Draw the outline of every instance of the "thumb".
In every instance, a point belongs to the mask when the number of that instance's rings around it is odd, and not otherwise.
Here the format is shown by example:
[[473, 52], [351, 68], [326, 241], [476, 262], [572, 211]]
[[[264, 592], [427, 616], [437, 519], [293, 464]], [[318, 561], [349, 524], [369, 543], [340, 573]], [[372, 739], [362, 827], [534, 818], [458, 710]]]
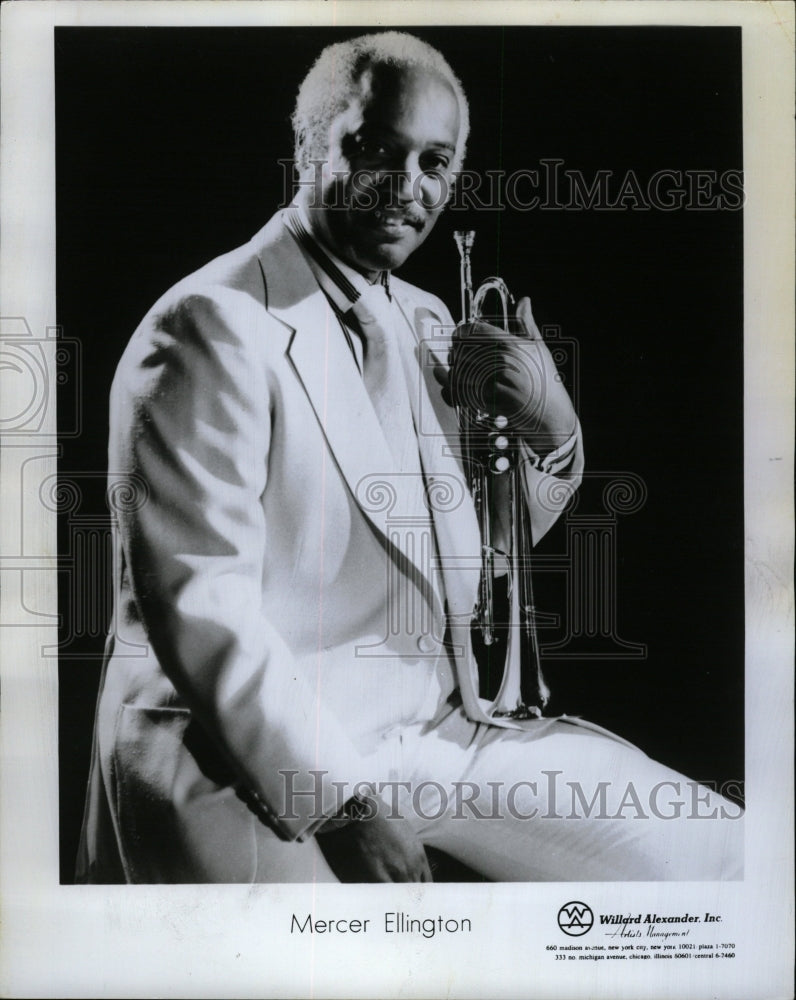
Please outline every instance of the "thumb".
[[524, 329], [528, 338], [534, 340], [541, 340], [543, 339], [534, 319], [530, 300], [527, 296], [520, 299], [517, 305], [516, 314], [517, 318]]
[[449, 406], [453, 406], [454, 404], [450, 386], [450, 373], [448, 369], [441, 365], [435, 365], [433, 369], [433, 374], [441, 389], [441, 395], [444, 402]]

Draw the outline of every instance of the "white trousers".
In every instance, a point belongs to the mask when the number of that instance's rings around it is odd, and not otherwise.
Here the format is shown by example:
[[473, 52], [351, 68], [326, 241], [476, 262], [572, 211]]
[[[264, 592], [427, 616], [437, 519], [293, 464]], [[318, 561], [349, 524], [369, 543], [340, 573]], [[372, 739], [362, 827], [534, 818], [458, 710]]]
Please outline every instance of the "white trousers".
[[[589, 881], [732, 880], [743, 876], [743, 821], [740, 807], [720, 794], [656, 762], [626, 742], [589, 723], [565, 718], [534, 721], [522, 732], [470, 722], [459, 707], [446, 706], [432, 722], [409, 725], [384, 734], [379, 756], [382, 766], [381, 795], [394, 811], [409, 821], [424, 844], [438, 848], [494, 881]], [[313, 840], [303, 845], [281, 845], [277, 853], [290, 863], [291, 873], [272, 871], [266, 880], [335, 879]]]

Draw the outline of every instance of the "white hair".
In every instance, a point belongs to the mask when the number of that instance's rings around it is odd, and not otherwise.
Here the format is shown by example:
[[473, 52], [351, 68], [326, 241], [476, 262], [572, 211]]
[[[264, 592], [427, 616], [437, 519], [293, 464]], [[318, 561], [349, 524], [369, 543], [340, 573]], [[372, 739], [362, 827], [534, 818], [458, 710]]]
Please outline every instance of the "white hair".
[[375, 66], [418, 67], [434, 72], [447, 81], [453, 89], [459, 109], [459, 133], [452, 166], [454, 172], [459, 169], [463, 161], [467, 136], [469, 132], [469, 108], [461, 83], [443, 56], [429, 44], [410, 34], [394, 31], [388, 31], [361, 36], [328, 46], [321, 53], [300, 86], [292, 121], [295, 138], [295, 162], [299, 170], [307, 169], [312, 159], [322, 157], [327, 151], [330, 126], [335, 117], [345, 110], [359, 93], [359, 83], [366, 70]]

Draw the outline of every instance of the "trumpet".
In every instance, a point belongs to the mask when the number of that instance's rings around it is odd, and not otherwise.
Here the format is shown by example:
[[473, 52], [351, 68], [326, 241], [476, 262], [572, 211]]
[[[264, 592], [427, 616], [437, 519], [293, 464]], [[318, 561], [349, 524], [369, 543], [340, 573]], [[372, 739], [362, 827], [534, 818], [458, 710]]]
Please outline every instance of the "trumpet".
[[[528, 507], [524, 499], [521, 444], [512, 432], [507, 417], [486, 412], [478, 400], [457, 400], [457, 408], [463, 462], [479, 525], [481, 541], [481, 564], [479, 588], [471, 625], [478, 630], [491, 658], [498, 640], [495, 616], [495, 584], [498, 564], [502, 563], [508, 574], [508, 625], [502, 677], [498, 692], [487, 714], [491, 717], [522, 720], [540, 716], [549, 698], [541, 667], [531, 569], [532, 534]], [[471, 268], [471, 253], [475, 236], [474, 231], [457, 231], [454, 235], [460, 258], [462, 323], [471, 324], [482, 320], [485, 300], [493, 292], [501, 303], [499, 320], [505, 332], [510, 332], [509, 308], [514, 305], [514, 298], [503, 280], [494, 276], [486, 278], [474, 292]], [[495, 548], [492, 529], [499, 521], [496, 505], [498, 492], [508, 509], [507, 551]], [[466, 653], [472, 660], [473, 675], [478, 677], [478, 666], [471, 641]], [[465, 334], [456, 346], [461, 351], [466, 340]], [[488, 364], [481, 378], [489, 379]]]

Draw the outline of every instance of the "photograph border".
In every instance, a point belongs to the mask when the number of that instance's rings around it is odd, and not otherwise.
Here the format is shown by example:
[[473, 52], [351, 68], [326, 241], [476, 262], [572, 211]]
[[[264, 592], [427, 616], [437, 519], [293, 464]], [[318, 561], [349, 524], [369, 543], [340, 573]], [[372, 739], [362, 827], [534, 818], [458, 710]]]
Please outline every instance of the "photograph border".
[[[746, 875], [743, 884], [539, 884], [529, 902], [514, 885], [356, 886], [60, 886], [58, 849], [57, 661], [39, 656], [42, 645], [57, 646], [56, 524], [52, 510], [37, 518], [20, 544], [20, 464], [33, 454], [55, 475], [59, 449], [52, 396], [41, 401], [43, 420], [32, 441], [3, 440], [2, 622], [17, 622], [20, 607], [32, 616], [29, 625], [2, 629], [2, 819], [0, 847], [3, 931], [0, 953], [0, 985], [6, 995], [119, 996], [431, 996], [525, 995], [542, 997], [771, 996], [789, 984], [792, 924], [789, 894], [792, 873], [793, 433], [793, 11], [790, 3], [657, 2], [447, 3], [240, 3], [100, 2], [16, 3], [2, 9], [2, 318], [36, 338], [49, 362], [56, 352], [52, 30], [56, 24], [413, 24], [456, 23], [577, 24], [739, 24], [743, 30], [745, 220], [744, 231], [746, 609], [746, 758], [747, 762]], [[695, 908], [718, 912], [739, 943], [738, 960], [677, 973], [655, 962], [654, 975], [637, 968], [603, 979], [554, 967], [543, 949], [553, 938], [548, 925], [564, 903], [585, 898], [597, 909]], [[433, 899], [433, 908], [479, 915], [478, 949], [464, 937], [400, 946], [379, 939], [337, 941], [286, 936], [291, 912], [340, 911], [361, 916], [411, 908]]]

